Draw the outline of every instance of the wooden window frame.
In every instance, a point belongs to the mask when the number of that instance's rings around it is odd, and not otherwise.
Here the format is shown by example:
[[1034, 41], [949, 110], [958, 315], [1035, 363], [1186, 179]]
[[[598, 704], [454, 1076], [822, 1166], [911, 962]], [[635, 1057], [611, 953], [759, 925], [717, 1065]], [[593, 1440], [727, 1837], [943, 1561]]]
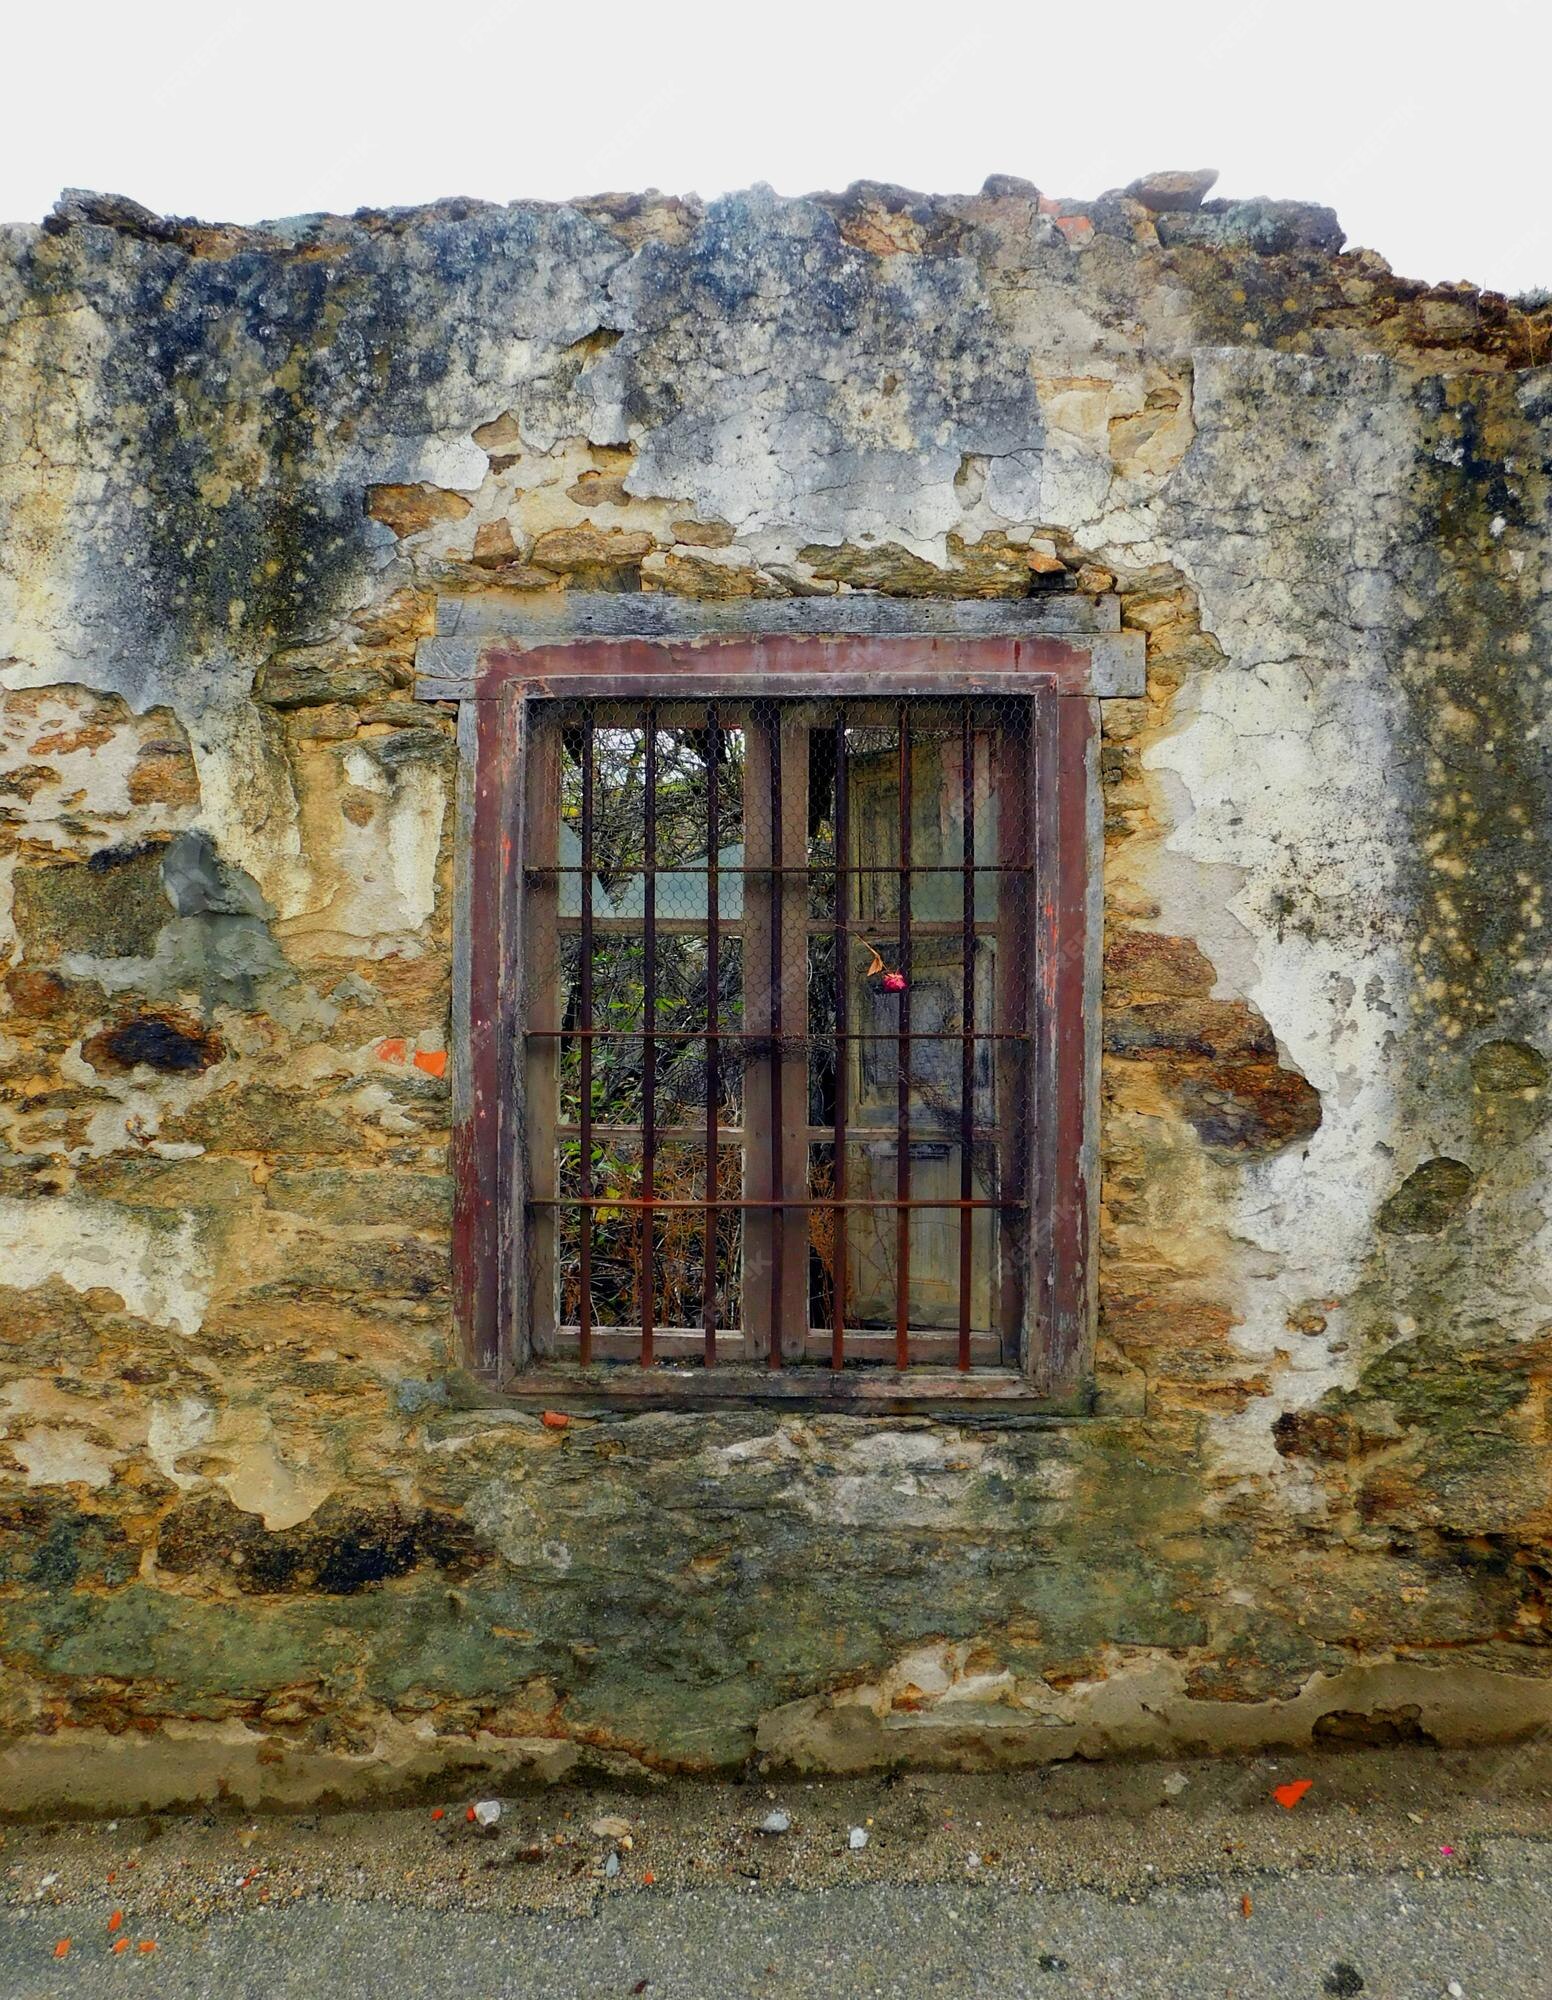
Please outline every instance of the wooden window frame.
[[[1098, 702], [1084, 638], [1026, 636], [989, 638], [788, 636], [689, 643], [623, 637], [555, 645], [485, 644], [459, 710], [460, 794], [454, 982], [455, 1309], [466, 1368], [503, 1397], [668, 1404], [751, 1399], [885, 1407], [998, 1402], [1054, 1411], [1084, 1410], [1092, 1401], [1101, 853], [1098, 778]], [[1025, 1301], [1018, 1364], [993, 1370], [766, 1367], [743, 1361], [707, 1366], [602, 1367], [536, 1359], [526, 1352], [523, 999], [525, 839], [536, 703], [559, 699], [634, 700], [997, 696], [1023, 698], [1033, 712], [1028, 811], [1036, 882]]]

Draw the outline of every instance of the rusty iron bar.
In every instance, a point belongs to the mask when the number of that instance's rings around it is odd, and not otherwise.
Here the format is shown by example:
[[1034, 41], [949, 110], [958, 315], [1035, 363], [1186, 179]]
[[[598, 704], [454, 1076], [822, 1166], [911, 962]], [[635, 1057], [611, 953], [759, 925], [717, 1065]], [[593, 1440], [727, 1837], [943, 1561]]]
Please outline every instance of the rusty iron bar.
[[717, 1339], [717, 1232], [719, 1177], [718, 1131], [719, 1071], [719, 818], [717, 786], [720, 733], [717, 705], [707, 705], [707, 1006], [705, 1132], [706, 1203], [703, 1230], [703, 1306], [705, 1366], [715, 1367]]
[[897, 967], [900, 977], [897, 1053], [897, 1256], [896, 1313], [896, 1366], [903, 1371], [909, 1366], [910, 1192], [910, 1136], [909, 1131], [911, 1036], [910, 1016], [911, 944], [910, 936], [911, 790], [909, 708], [902, 699], [897, 712], [899, 851]]
[[593, 1039], [591, 1035], [593, 1000], [593, 890], [591, 870], [594, 844], [594, 720], [592, 704], [584, 705], [581, 766], [582, 798], [581, 831], [582, 871], [582, 913], [579, 1009], [584, 1032], [580, 1048], [579, 1183], [582, 1205], [579, 1216], [579, 1357], [584, 1366], [591, 1360], [592, 1322], [591, 1282], [592, 1270], [592, 1212], [588, 1204], [592, 1191], [592, 1097]]
[[849, 837], [845, 708], [838, 705], [835, 727], [832, 821], [835, 868], [834, 902], [835, 1012], [833, 1110], [834, 1129], [832, 1183], [833, 1196], [832, 1277], [833, 1320], [831, 1366], [838, 1371], [844, 1366], [847, 1237], [846, 1160], [848, 1078], [846, 1064], [849, 1013], [848, 970], [845, 945], [849, 918], [848, 903], [849, 869], [843, 864]]
[[656, 1165], [656, 1062], [655, 1029], [657, 1004], [656, 981], [656, 863], [657, 747], [656, 706], [648, 703], [645, 718], [643, 921], [644, 948], [643, 991], [644, 1030], [642, 1038], [643, 1090], [642, 1175], [644, 1201], [640, 1246], [641, 1366], [653, 1365], [655, 1244], [652, 1215]]
[[[974, 744], [971, 721], [971, 707], [968, 699], [963, 706], [961, 735], [963, 850], [963, 949], [960, 1139], [960, 1199], [969, 1200], [972, 1192], [974, 1054], [975, 850], [974, 821]], [[973, 1256], [973, 1216], [962, 1208], [959, 1220], [958, 1320], [958, 1368], [968, 1371], [971, 1357], [971, 1299]]]
[[[552, 1038], [635, 1041], [645, 1039], [646, 1029], [528, 1028], [523, 1032], [532, 1039]], [[774, 1038], [770, 1031], [721, 1029], [717, 1038], [720, 1043], [750, 1042], [769, 1045]], [[705, 1029], [684, 1030], [656, 1029], [653, 1039], [660, 1042], [687, 1042], [707, 1040]], [[869, 1031], [851, 1030], [843, 1037], [846, 1042], [898, 1040], [899, 1028]], [[912, 1029], [912, 1042], [945, 1041], [957, 1044], [962, 1040], [961, 1030], [928, 1031]], [[828, 1043], [836, 1038], [832, 1032], [780, 1037], [791, 1048]], [[997, 1030], [978, 1035], [977, 1040], [1024, 1041], [1031, 1039], [1027, 1032]]]
[[[704, 1124], [665, 1125], [659, 1121], [657, 1135], [659, 1144], [704, 1142]], [[637, 1141], [640, 1136], [640, 1125], [617, 1124], [595, 1118], [591, 1127], [595, 1142], [603, 1139]], [[725, 1148], [743, 1147], [750, 1136], [746, 1127], [719, 1123], [717, 1129], [719, 1147]], [[807, 1125], [801, 1134], [807, 1143], [829, 1143], [833, 1136], [833, 1125]], [[974, 1137], [978, 1143], [1000, 1143], [1004, 1136], [1000, 1126], [976, 1127]], [[554, 1129], [556, 1138], [575, 1138], [581, 1129], [575, 1122], [559, 1121]], [[877, 1139], [882, 1135], [868, 1128], [848, 1128], [852, 1143], [867, 1143], [868, 1138]], [[923, 1125], [920, 1136], [927, 1141], [942, 1138], [941, 1125]]]
[[[727, 1198], [717, 1205], [724, 1210], [774, 1211], [783, 1209], [828, 1210], [837, 1205], [832, 1195], [800, 1197], [785, 1195], [780, 1198]], [[589, 1205], [596, 1209], [704, 1210], [704, 1198], [654, 1197], [649, 1201], [643, 1197], [604, 1194], [589, 1197]], [[978, 1197], [970, 1199], [912, 1197], [902, 1205], [908, 1210], [1015, 1209], [1026, 1205], [1016, 1198]], [[848, 1210], [894, 1211], [903, 1204], [888, 1196], [879, 1199], [849, 1198], [839, 1205]], [[551, 1197], [530, 1197], [527, 1205], [533, 1209], [577, 1206], [575, 1197]]]
[[[767, 863], [720, 864], [722, 873], [760, 878], [775, 874], [798, 877], [827, 876], [838, 872], [850, 876], [880, 875], [897, 877], [901, 871], [900, 864], [849, 864], [839, 869], [827, 862], [778, 865]], [[528, 880], [541, 881], [553, 876], [581, 874], [580, 864], [531, 864], [524, 871]], [[912, 864], [909, 872], [914, 875], [947, 874], [957, 876], [963, 871], [960, 862]], [[987, 874], [1022, 872], [1017, 863], [985, 863], [976, 865], [976, 873]], [[661, 869], [664, 875], [699, 875], [702, 870], [678, 864]]]
[[782, 1199], [789, 1191], [785, 1188], [783, 1132], [783, 1072], [786, 1061], [781, 1047], [782, 1013], [784, 887], [781, 883], [783, 839], [781, 768], [782, 711], [772, 703], [768, 750], [770, 782], [772, 883], [769, 918], [769, 999], [772, 1045], [770, 1066], [771, 1148], [771, 1186], [776, 1199], [772, 1209], [771, 1236], [771, 1293], [769, 1367], [779, 1369], [782, 1364], [782, 1314], [784, 1295], [785, 1212]]

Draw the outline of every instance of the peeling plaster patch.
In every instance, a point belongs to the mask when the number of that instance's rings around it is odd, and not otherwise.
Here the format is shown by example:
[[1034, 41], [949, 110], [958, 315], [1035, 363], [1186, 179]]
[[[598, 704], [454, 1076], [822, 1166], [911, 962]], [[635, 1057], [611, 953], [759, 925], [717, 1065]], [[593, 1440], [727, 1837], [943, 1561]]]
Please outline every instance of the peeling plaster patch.
[[1105, 1647], [1096, 1672], [1059, 1689], [997, 1668], [995, 1634], [983, 1642], [915, 1648], [873, 1681], [794, 1701], [760, 1716], [757, 1749], [776, 1767], [833, 1772], [859, 1771], [908, 1763], [983, 1769], [1068, 1758], [1155, 1752], [1187, 1742], [1227, 1751], [1309, 1743], [1322, 1716], [1417, 1707], [1423, 1729], [1440, 1744], [1517, 1738], [1552, 1715], [1552, 1695], [1545, 1680], [1456, 1666], [1448, 1670], [1407, 1660], [1381, 1658], [1311, 1677], [1287, 1699], [1230, 1702], [1194, 1699], [1185, 1692], [1188, 1668], [1182, 1659], [1150, 1650]]
[[110, 1204], [76, 1199], [31, 1202], [0, 1196], [0, 1267], [6, 1283], [24, 1291], [55, 1276], [77, 1292], [106, 1289], [118, 1294], [130, 1314], [190, 1334], [199, 1330], [209, 1298], [212, 1270], [196, 1224], [187, 1218], [154, 1225]]
[[213, 1480], [241, 1510], [260, 1515], [267, 1529], [278, 1531], [291, 1528], [310, 1517], [333, 1490], [334, 1480], [308, 1466], [292, 1464], [282, 1457], [271, 1436], [268, 1417], [256, 1412], [230, 1413], [206, 1447], [212, 1456], [235, 1458], [236, 1463]]
[[[697, 246], [698, 282], [718, 306], [695, 320], [689, 342], [673, 265], [648, 255], [632, 260], [613, 287], [636, 328], [590, 373], [596, 378], [673, 386], [631, 406], [640, 448], [631, 490], [682, 495], [702, 518], [719, 517], [751, 533], [786, 530], [794, 543], [893, 541], [940, 567], [961, 510], [954, 484], [964, 455], [1039, 451], [1042, 424], [1034, 386], [1000, 325], [981, 270], [968, 259], [898, 257], [879, 262], [844, 242], [831, 219], [811, 203], [779, 201], [765, 189], [711, 203]], [[938, 342], [936, 330], [950, 323], [964, 331], [952, 356]]]
[[412, 1136], [418, 1131], [416, 1124], [392, 1093], [382, 1084], [374, 1082], [364, 1085], [350, 1096], [351, 1107], [363, 1118], [375, 1118], [383, 1130], [397, 1136]]
[[299, 809], [291, 770], [283, 749], [279, 723], [271, 711], [244, 701], [209, 703], [189, 725], [190, 744], [199, 776], [202, 825], [223, 858], [252, 877], [279, 918], [294, 916], [307, 907], [311, 892], [310, 868], [303, 856]]
[[[1358, 1358], [1306, 1347], [1293, 1370], [1287, 1318], [1304, 1296], [1341, 1297], [1359, 1277], [1387, 1177], [1376, 1173], [1376, 1146], [1395, 1142], [1404, 1052], [1393, 1030], [1408, 987], [1395, 859], [1409, 836], [1395, 778], [1402, 710], [1380, 628], [1354, 633], [1330, 580], [1381, 549], [1397, 514], [1412, 426], [1386, 365], [1216, 352], [1196, 358], [1193, 444], [1166, 488], [1161, 514], [1201, 599], [1202, 622], [1229, 654], [1229, 667], [1187, 684], [1176, 704], [1182, 725], [1144, 754], [1145, 767], [1169, 779], [1176, 821], [1149, 875], [1163, 931], [1194, 936], [1268, 1021], [1285, 1055], [1322, 1095], [1323, 1122], [1310, 1142], [1245, 1167], [1228, 1226], [1262, 1265], [1240, 1258], [1234, 1346], [1278, 1375], [1273, 1402], [1254, 1397], [1242, 1414], [1216, 1419], [1211, 1433], [1226, 1470], [1266, 1474], [1298, 1505], [1301, 1481], [1277, 1464], [1270, 1419], [1354, 1380]], [[1345, 462], [1342, 479], [1322, 481], [1320, 513], [1285, 478], [1289, 445]], [[1229, 868], [1240, 878], [1225, 908], [1211, 912]], [[1339, 1307], [1332, 1308], [1332, 1336], [1345, 1332]]]
[[[430, 917], [434, 906], [436, 870], [447, 794], [439, 770], [423, 764], [396, 771], [386, 816], [386, 846], [390, 867], [384, 898], [389, 907], [364, 909], [356, 918], [360, 934], [370, 936], [417, 929]], [[363, 889], [371, 884], [371, 876], [362, 876]]]
[[[1343, 1295], [1359, 1276], [1385, 1185], [1376, 1171], [1375, 1142], [1395, 1132], [1402, 1056], [1392, 1024], [1407, 983], [1394, 902], [1394, 844], [1405, 837], [1388, 775], [1392, 752], [1386, 689], [1370, 680], [1326, 676], [1313, 687], [1300, 666], [1262, 667], [1253, 672], [1220, 674], [1198, 687], [1186, 725], [1147, 753], [1145, 764], [1172, 775], [1183, 810], [1153, 880], [1164, 930], [1196, 936], [1217, 964], [1232, 962], [1241, 990], [1271, 1024], [1282, 1050], [1322, 1096], [1322, 1124], [1309, 1142], [1245, 1166], [1228, 1227], [1257, 1253], [1260, 1273], [1241, 1257], [1234, 1341], [1239, 1351], [1274, 1367], [1291, 1346], [1287, 1318], [1301, 1297]], [[1264, 1472], [1289, 1483], [1276, 1462], [1267, 1404], [1258, 1398], [1239, 1416], [1221, 1419], [1216, 1432], [1226, 1469]], [[1304, 1407], [1353, 1378], [1356, 1361], [1297, 1341], [1298, 1368], [1277, 1380], [1277, 1407]], [[1240, 879], [1225, 915], [1238, 930], [1239, 951], [1224, 951], [1225, 920], [1204, 908], [1203, 891], [1231, 867]], [[1332, 1334], [1344, 1330], [1333, 1309]]]
[[92, 1442], [75, 1429], [37, 1429], [7, 1441], [10, 1450], [22, 1466], [27, 1486], [83, 1484], [96, 1490], [109, 1485], [121, 1454]]
[[[152, 1408], [147, 1434], [147, 1449], [163, 1474], [183, 1491], [214, 1484], [238, 1509], [261, 1517], [267, 1530], [278, 1532], [293, 1528], [310, 1517], [330, 1495], [337, 1483], [331, 1473], [279, 1446], [270, 1414], [252, 1403], [231, 1404], [219, 1410], [197, 1397], [185, 1396], [172, 1403], [163, 1400]], [[178, 1459], [197, 1452], [204, 1469], [197, 1475], [179, 1470]]]
[[215, 1429], [215, 1413], [211, 1406], [197, 1397], [185, 1396], [173, 1403], [160, 1401], [153, 1405], [148, 1424], [147, 1448], [157, 1467], [170, 1482], [186, 1491], [204, 1483], [199, 1476], [179, 1471], [177, 1464], [179, 1457], [206, 1446]]
[[987, 506], [1007, 521], [1044, 519], [1042, 495], [1042, 454], [1032, 451], [1018, 451], [987, 461], [984, 495]]

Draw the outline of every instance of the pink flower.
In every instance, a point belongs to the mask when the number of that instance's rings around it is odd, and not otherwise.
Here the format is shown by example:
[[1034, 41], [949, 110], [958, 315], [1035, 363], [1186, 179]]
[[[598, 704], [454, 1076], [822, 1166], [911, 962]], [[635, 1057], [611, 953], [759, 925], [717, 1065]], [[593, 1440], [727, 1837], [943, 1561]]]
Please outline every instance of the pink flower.
[[883, 989], [889, 992], [896, 993], [904, 992], [908, 984], [905, 976], [902, 972], [895, 970], [885, 972], [882, 981]]

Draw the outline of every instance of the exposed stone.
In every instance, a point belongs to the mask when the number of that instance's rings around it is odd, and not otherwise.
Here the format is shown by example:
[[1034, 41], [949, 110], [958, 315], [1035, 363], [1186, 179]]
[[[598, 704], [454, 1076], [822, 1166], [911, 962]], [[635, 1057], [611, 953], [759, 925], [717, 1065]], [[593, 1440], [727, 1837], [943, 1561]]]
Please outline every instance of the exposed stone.
[[391, 690], [395, 683], [391, 663], [355, 648], [302, 648], [274, 655], [262, 664], [255, 679], [255, 698], [279, 709], [371, 700]]
[[1466, 1208], [1476, 1178], [1468, 1164], [1445, 1156], [1427, 1160], [1417, 1167], [1386, 1200], [1377, 1217], [1378, 1228], [1395, 1235], [1436, 1235]]
[[380, 485], [369, 487], [366, 496], [366, 511], [373, 519], [383, 522], [400, 538], [420, 534], [439, 523], [460, 520], [471, 511], [471, 500], [461, 494], [420, 483], [407, 485]]
[[13, 879], [14, 925], [30, 961], [47, 963], [68, 955], [108, 959], [146, 955], [153, 949], [156, 935], [171, 913], [163, 890], [161, 868], [166, 842], [156, 840], [95, 849], [83, 862], [18, 866]]
[[1219, 177], [1216, 169], [1162, 171], [1146, 175], [1129, 184], [1127, 192], [1152, 212], [1188, 211], [1198, 208]]
[[735, 532], [730, 523], [722, 521], [701, 521], [682, 519], [672, 522], [672, 531], [677, 541], [691, 546], [712, 548], [725, 547], [735, 539]]
[[537, 538], [530, 553], [531, 561], [535, 566], [560, 573], [601, 567], [614, 568], [638, 564], [654, 547], [651, 534], [619, 528], [602, 529], [586, 524], [575, 528], [550, 530]]
[[1507, 1040], [1495, 1040], [1483, 1044], [1473, 1051], [1470, 1061], [1473, 1083], [1478, 1091], [1493, 1093], [1539, 1091], [1546, 1086], [1549, 1070], [1548, 1060], [1540, 1051], [1524, 1043]]
[[602, 505], [625, 506], [629, 504], [629, 496], [626, 491], [624, 475], [591, 469], [578, 476], [578, 480], [567, 491], [568, 497], [580, 506], [588, 508]]
[[871, 548], [805, 546], [799, 557], [821, 579], [904, 597], [1021, 596], [1030, 592], [1032, 571], [1039, 565], [1066, 578], [1065, 566], [1057, 558], [1044, 559], [1009, 545], [1004, 535], [992, 534], [969, 546], [958, 536], [950, 534], [945, 545], [952, 566], [941, 570], [897, 544], [886, 543]]
[[481, 525], [476, 531], [472, 561], [477, 567], [494, 569], [520, 560], [520, 554], [509, 521], [503, 519]]
[[786, 594], [769, 576], [749, 565], [718, 561], [673, 550], [650, 555], [641, 564], [642, 587], [665, 590], [681, 596], [710, 600], [753, 597], [774, 597]]

